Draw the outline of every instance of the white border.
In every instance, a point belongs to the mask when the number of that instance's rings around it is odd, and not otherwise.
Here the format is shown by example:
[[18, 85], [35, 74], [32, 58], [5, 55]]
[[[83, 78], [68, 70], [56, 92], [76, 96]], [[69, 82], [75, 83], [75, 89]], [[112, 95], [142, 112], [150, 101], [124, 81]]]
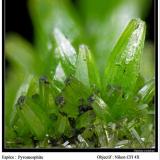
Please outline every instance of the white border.
[[[69, 152], [57, 153], [39, 153], [41, 152], [33, 153], [11, 153], [2, 153], [2, 149], [1, 147], [0, 158], [1, 159], [2, 159], [2, 155], [5, 156], [14, 156], [15, 159], [18, 159], [18, 156], [36, 156], [40, 155], [43, 156], [43, 160], [82, 160], [98, 160], [97, 157], [97, 155], [104, 155], [102, 156], [112, 155], [114, 158], [114, 155], [122, 155], [120, 156], [126, 155], [124, 156], [131, 155], [138, 155], [140, 156], [140, 160], [158, 160], [160, 159], [159, 155], [160, 149], [158, 153], [154, 153], [146, 152], [148, 153], [143, 152], [139, 153], [140, 152], [128, 153], [130, 152], [126, 153], [125, 152], [121, 153], [120, 152], [116, 153], [109, 152], [103, 153], [105, 152], [93, 153], [82, 152], [74, 153]], [[2, 35], [2, 0], [0, 3], [0, 35]], [[0, 76], [0, 105], [1, 103], [0, 107], [2, 108], [2, 76]], [[0, 141], [0, 146], [2, 146], [2, 119], [1, 117], [0, 119]], [[2, 54], [0, 57], [0, 66], [1, 64], [0, 71], [0, 75], [2, 75], [2, 68], [1, 70], [2, 64]], [[2, 37], [0, 40], [0, 46], [2, 52]], [[158, 43], [158, 49], [158, 53], [160, 53], [160, 43]], [[2, 110], [2, 109], [0, 109], [0, 114], [2, 118]], [[158, 42], [159, 42], [160, 33], [158, 33]], [[158, 20], [158, 29], [160, 25], [159, 19]], [[160, 80], [158, 76], [158, 83], [159, 85], [160, 84]], [[160, 61], [160, 56], [158, 56], [158, 61], [159, 63]], [[160, 69], [158, 69], [158, 75], [160, 75]], [[159, 125], [158, 124], [158, 134], [160, 130]], [[158, 98], [158, 107], [160, 104], [160, 102]], [[160, 3], [158, 3], [158, 8], [160, 8]], [[158, 11], [158, 17], [160, 17], [160, 13]], [[158, 95], [160, 95], [160, 90], [158, 90]], [[158, 63], [158, 68], [160, 68], [160, 64]], [[160, 110], [159, 108], [159, 114], [157, 115], [160, 115]], [[159, 143], [160, 141], [160, 135], [159, 137]], [[160, 86], [158, 85], [158, 89]], [[159, 121], [160, 124], [160, 119]], [[107, 158], [106, 156], [105, 158]], [[100, 160], [102, 160], [101, 158]], [[160, 147], [160, 144], [159, 145]]]

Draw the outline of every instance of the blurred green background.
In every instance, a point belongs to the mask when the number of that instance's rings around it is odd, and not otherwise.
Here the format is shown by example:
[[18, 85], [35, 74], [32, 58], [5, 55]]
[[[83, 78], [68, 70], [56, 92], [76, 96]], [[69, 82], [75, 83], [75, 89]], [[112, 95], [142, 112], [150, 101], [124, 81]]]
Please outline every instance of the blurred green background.
[[[154, 55], [153, 57], [154, 49], [154, 0], [88, 0], [60, 0], [56, 5], [56, 0], [51, 1], [47, 0], [47, 3], [41, 1], [30, 0], [30, 5], [28, 5], [28, 0], [18, 0], [12, 1], [6, 0], [6, 23], [5, 27], [6, 31], [6, 36], [9, 33], [14, 32], [18, 33], [33, 44], [36, 43], [41, 43], [39, 42], [35, 42], [35, 36], [44, 40], [44, 36], [36, 36], [40, 30], [40, 26], [38, 26], [39, 30], [35, 32], [35, 28], [37, 25], [34, 19], [41, 18], [41, 23], [45, 24], [44, 26], [47, 33], [51, 32], [53, 26], [56, 20], [57, 23], [73, 42], [78, 45], [80, 43], [87, 43], [92, 49], [98, 64], [100, 72], [102, 73], [106, 63], [106, 61], [102, 60], [104, 55], [107, 58], [109, 54], [113, 47], [123, 29], [131, 18], [139, 17], [147, 23], [147, 32], [146, 37], [147, 41], [145, 45], [145, 53], [144, 60], [142, 62], [142, 67], [143, 73], [147, 79], [154, 74], [154, 68], [150, 66], [154, 62]], [[6, 63], [6, 69], [8, 69], [11, 65], [9, 58], [7, 58]], [[39, 6], [37, 4], [37, 10], [34, 9], [34, 4], [38, 2]], [[69, 21], [74, 21], [72, 22], [76, 24], [70, 25]], [[150, 65], [143, 63], [144, 61], [149, 63]], [[46, 4], [51, 2], [50, 7]], [[78, 38], [79, 43], [76, 40], [76, 35]], [[52, 17], [51, 14], [57, 15]], [[34, 15], [39, 13], [39, 15], [34, 16]], [[83, 38], [85, 34], [87, 37]], [[64, 14], [66, 16], [60, 16]], [[78, 28], [72, 28], [73, 26]], [[68, 35], [67, 32], [71, 32]], [[60, 13], [59, 9], [62, 11]], [[60, 25], [63, 23], [64, 25]]]

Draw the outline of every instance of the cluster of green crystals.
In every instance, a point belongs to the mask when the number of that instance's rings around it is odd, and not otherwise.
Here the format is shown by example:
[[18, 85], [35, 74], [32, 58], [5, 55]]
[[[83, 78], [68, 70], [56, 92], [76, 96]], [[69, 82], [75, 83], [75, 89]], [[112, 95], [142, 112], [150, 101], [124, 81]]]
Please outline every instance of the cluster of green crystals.
[[[6, 56], [11, 62], [13, 66], [12, 70], [8, 74], [5, 91], [5, 147], [8, 148], [149, 148], [154, 147], [154, 132], [155, 128], [154, 123], [154, 104], [155, 84], [154, 78], [147, 82], [140, 73], [140, 67], [142, 51], [144, 44], [146, 27], [144, 22], [139, 19], [133, 19], [129, 22], [110, 54], [106, 54], [110, 51], [108, 49], [103, 53], [104, 57], [97, 59], [99, 53], [94, 54], [96, 49], [83, 40], [82, 29], [71, 12], [71, 8], [66, 1], [38, 0], [30, 0], [30, 8], [35, 30], [35, 49], [17, 35], [12, 35], [7, 38], [5, 47], [6, 51]], [[109, 41], [102, 47], [106, 48], [110, 45]], [[107, 61], [105, 66], [99, 63], [100, 61]], [[88, 46], [91, 46], [90, 50]]]
[[[145, 83], [139, 72], [140, 62], [145, 36], [145, 23], [139, 19], [132, 19], [120, 37], [111, 54], [102, 77], [99, 74], [95, 61], [91, 52], [86, 45], [80, 45], [78, 53], [58, 27], [53, 29], [53, 41], [54, 47], [50, 49], [51, 56], [46, 63], [49, 71], [46, 75], [30, 74], [23, 83], [17, 92], [9, 124], [10, 128], [6, 126], [6, 133], [5, 144], [7, 148], [149, 148], [154, 147], [154, 97], [154, 79]], [[51, 66], [52, 56], [56, 59], [55, 63]], [[35, 60], [35, 67], [37, 62]]]

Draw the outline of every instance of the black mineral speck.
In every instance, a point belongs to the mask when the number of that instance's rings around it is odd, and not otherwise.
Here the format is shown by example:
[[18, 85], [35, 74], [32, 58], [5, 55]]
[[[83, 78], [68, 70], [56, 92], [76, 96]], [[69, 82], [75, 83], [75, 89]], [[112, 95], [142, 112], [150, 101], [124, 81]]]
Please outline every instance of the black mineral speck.
[[70, 116], [68, 119], [70, 124], [72, 128], [75, 128], [76, 124], [76, 122], [74, 118], [70, 118]]
[[39, 79], [39, 83], [48, 84], [49, 84], [48, 78], [44, 76], [41, 76]]
[[67, 118], [67, 114], [64, 112], [59, 111], [59, 112], [62, 116], [66, 116]]
[[73, 78], [70, 77], [66, 78], [64, 82], [66, 85], [70, 85], [72, 80], [72, 79]]
[[63, 106], [65, 103], [64, 97], [62, 96], [57, 96], [55, 100], [55, 104], [59, 106]]
[[79, 113], [82, 114], [86, 111], [87, 111], [87, 106], [81, 105], [79, 107]]
[[17, 105], [20, 106], [22, 106], [24, 104], [25, 100], [26, 97], [24, 96], [20, 96], [17, 101]]
[[80, 105], [79, 108], [79, 113], [82, 114], [85, 112], [86, 112], [93, 109], [92, 106], [88, 105]]
[[37, 137], [31, 136], [31, 139], [34, 147], [36, 147], [38, 145], [39, 141], [38, 139], [35, 138]]
[[50, 143], [53, 147], [56, 146], [57, 146], [57, 142], [58, 140], [54, 138], [50, 138], [49, 141], [49, 145]]
[[96, 100], [95, 99], [94, 95], [90, 95], [92, 96], [89, 96], [87, 100], [89, 104], [90, 103], [92, 103]]

